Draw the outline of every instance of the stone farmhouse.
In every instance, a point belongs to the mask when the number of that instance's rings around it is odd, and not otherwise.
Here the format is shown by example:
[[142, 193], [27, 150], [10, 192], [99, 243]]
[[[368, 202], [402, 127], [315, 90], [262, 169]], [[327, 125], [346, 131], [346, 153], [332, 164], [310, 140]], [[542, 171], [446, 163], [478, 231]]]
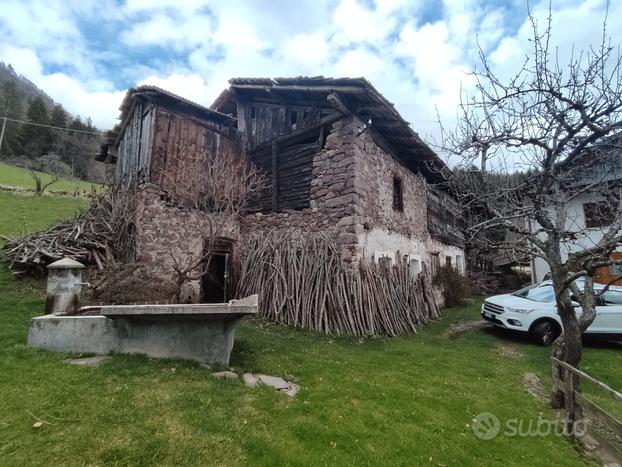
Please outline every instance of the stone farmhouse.
[[[424, 265], [433, 271], [441, 265], [449, 264], [464, 272], [464, 238], [457, 220], [457, 203], [441, 188], [443, 163], [383, 96], [364, 78], [335, 79], [320, 77], [270, 79], [233, 79], [209, 109], [154, 86], [143, 86], [129, 90], [122, 104], [118, 132], [103, 145], [98, 158], [116, 165], [116, 177], [137, 185], [140, 201], [136, 214], [136, 260], [147, 263], [167, 263], [167, 252], [174, 248], [199, 249], [203, 247], [185, 228], [179, 211], [167, 204], [167, 196], [184, 184], [184, 160], [203, 148], [202, 154], [241, 154], [264, 172], [268, 186], [223, 237], [215, 268], [224, 275], [231, 266], [226, 257], [234, 252], [236, 243], [247, 234], [277, 229], [327, 233], [335, 240], [344, 261], [355, 264], [361, 261], [406, 261], [414, 276]], [[210, 284], [197, 284], [193, 300], [216, 301], [232, 298], [209, 290]]]

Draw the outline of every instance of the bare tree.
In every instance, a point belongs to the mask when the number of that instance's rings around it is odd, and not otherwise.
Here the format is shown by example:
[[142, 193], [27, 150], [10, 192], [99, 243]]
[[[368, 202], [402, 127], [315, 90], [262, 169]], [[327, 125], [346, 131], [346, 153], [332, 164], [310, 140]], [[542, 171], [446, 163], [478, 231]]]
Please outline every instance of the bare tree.
[[220, 238], [230, 233], [248, 201], [257, 195], [264, 188], [265, 179], [256, 167], [245, 160], [237, 151], [220, 147], [215, 151], [210, 151], [204, 147], [199, 149], [183, 148], [172, 165], [176, 166], [177, 170], [167, 171], [163, 185], [170, 194], [172, 204], [184, 211], [184, 230], [200, 242], [200, 249], [176, 251], [169, 252], [176, 278], [176, 289], [175, 298], [178, 302], [182, 300], [182, 292], [184, 284], [199, 279], [208, 272], [210, 264]]
[[41, 195], [50, 186], [59, 181], [61, 177], [61, 168], [57, 155], [49, 155], [41, 158], [38, 162], [39, 168], [44, 168], [48, 171], [46, 174], [36, 170], [35, 164], [31, 162], [27, 164], [30, 176], [31, 176], [35, 184], [35, 193]]
[[[611, 46], [604, 26], [602, 44], [585, 52], [572, 52], [566, 64], [562, 66], [559, 51], [551, 46], [551, 12], [542, 31], [534, 17], [530, 17], [533, 30], [532, 50], [516, 74], [505, 81], [491, 66], [484, 53], [480, 51], [482, 70], [474, 73], [476, 84], [473, 94], [462, 99], [457, 130], [443, 130], [443, 147], [460, 160], [461, 177], [452, 177], [453, 189], [461, 195], [465, 213], [469, 214], [470, 238], [485, 248], [496, 248], [517, 260], [536, 257], [544, 258], [550, 268], [557, 307], [564, 331], [553, 345], [553, 355], [577, 367], [582, 357], [582, 334], [594, 320], [597, 295], [594, 289], [594, 277], [598, 268], [616, 263], [610, 254], [622, 244], [621, 236], [620, 173], [614, 174], [607, 167], [620, 167], [621, 151], [619, 132], [622, 128], [622, 76], [619, 50]], [[608, 222], [602, 222], [600, 235], [589, 235], [585, 226], [578, 223], [570, 208], [582, 197], [593, 199], [607, 211]], [[560, 391], [555, 390], [552, 403], [558, 408], [563, 404]], [[578, 317], [573, 304], [574, 299], [581, 305], [582, 313]], [[470, 169], [481, 159], [481, 171]], [[495, 161], [496, 170], [486, 166], [486, 161]]]

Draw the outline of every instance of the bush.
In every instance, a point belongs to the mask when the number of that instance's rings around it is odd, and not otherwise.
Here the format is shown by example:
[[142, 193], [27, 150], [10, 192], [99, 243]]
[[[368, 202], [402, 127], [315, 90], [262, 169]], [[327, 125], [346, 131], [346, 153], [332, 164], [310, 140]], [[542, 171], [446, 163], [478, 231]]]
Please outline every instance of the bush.
[[445, 265], [440, 268], [433, 279], [433, 284], [441, 288], [445, 302], [445, 306], [449, 307], [454, 306], [459, 306], [464, 305], [471, 294], [471, 288], [468, 279], [451, 266]]

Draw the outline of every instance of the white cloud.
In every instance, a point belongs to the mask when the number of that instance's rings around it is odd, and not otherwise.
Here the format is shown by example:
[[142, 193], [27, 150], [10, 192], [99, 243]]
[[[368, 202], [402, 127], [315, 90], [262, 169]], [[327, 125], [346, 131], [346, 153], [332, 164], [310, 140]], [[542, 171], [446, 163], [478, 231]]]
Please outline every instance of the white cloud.
[[91, 117], [94, 123], [101, 128], [111, 128], [116, 122], [119, 106], [125, 94], [125, 90], [108, 91], [113, 88], [113, 84], [105, 80], [92, 80], [87, 82], [59, 73], [44, 74], [41, 60], [33, 50], [25, 48], [8, 47], [0, 48], [0, 57], [5, 61], [12, 64], [15, 70], [29, 79], [56, 101], [62, 103], [65, 108], [74, 115], [79, 115], [83, 117]]
[[[491, 5], [487, 2], [471, 0], [446, 0], [433, 20], [422, 15], [429, 7], [428, 2], [407, 0], [378, 0], [374, 2], [359, 0], [272, 1], [238, 0], [219, 2], [204, 0], [128, 0], [119, 5], [109, 0], [100, 8], [79, 0], [33, 0], [29, 1], [5, 0], [0, 11], [0, 59], [8, 62], [73, 112], [92, 116], [97, 125], [108, 126], [114, 123], [125, 88], [119, 81], [128, 80], [127, 84], [152, 83], [208, 106], [232, 77], [305, 75], [364, 76], [397, 107], [421, 134], [437, 134], [436, 107], [445, 121], [453, 121], [461, 87], [472, 87], [472, 78], [466, 73], [477, 64], [478, 44], [491, 54], [491, 63], [508, 73], [518, 66], [530, 46], [527, 40], [530, 34], [523, 2]], [[559, 46], [566, 51], [573, 42], [583, 49], [599, 35], [605, 2], [601, 0], [566, 0], [554, 4], [554, 29]], [[617, 46], [622, 38], [622, 2], [611, 2], [609, 29]], [[102, 27], [102, 37], [92, 43], [84, 37], [95, 33], [80, 26], [83, 19]], [[539, 19], [547, 12], [548, 0], [543, 0], [531, 9]], [[150, 57], [144, 57], [145, 45], [157, 45], [162, 52]]]
[[205, 106], [210, 106], [214, 98], [213, 92], [207, 85], [202, 77], [197, 74], [185, 74], [175, 73], [166, 77], [150, 76], [138, 83], [140, 85], [153, 85], [169, 91]]
[[330, 49], [327, 41], [324, 35], [320, 32], [316, 32], [311, 34], [297, 34], [284, 44], [283, 54], [286, 59], [302, 62], [307, 64], [307, 68], [311, 68], [310, 73], [313, 73], [312, 69], [319, 66], [329, 58]]

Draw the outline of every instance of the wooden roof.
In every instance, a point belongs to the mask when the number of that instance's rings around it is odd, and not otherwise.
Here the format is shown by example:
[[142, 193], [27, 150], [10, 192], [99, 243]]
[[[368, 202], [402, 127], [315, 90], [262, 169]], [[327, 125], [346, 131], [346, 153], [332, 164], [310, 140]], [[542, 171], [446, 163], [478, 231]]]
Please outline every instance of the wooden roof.
[[254, 99], [271, 98], [281, 99], [286, 102], [301, 102], [328, 104], [328, 96], [336, 93], [350, 111], [358, 116], [380, 135], [385, 147], [412, 170], [419, 170], [430, 179], [442, 181], [441, 172], [447, 168], [437, 155], [420, 137], [387, 99], [375, 89], [373, 85], [364, 78], [328, 78], [321, 76], [314, 77], [274, 78], [234, 78], [229, 81], [230, 87], [221, 93], [211, 107], [213, 111], [232, 112], [231, 102], [238, 98]]

